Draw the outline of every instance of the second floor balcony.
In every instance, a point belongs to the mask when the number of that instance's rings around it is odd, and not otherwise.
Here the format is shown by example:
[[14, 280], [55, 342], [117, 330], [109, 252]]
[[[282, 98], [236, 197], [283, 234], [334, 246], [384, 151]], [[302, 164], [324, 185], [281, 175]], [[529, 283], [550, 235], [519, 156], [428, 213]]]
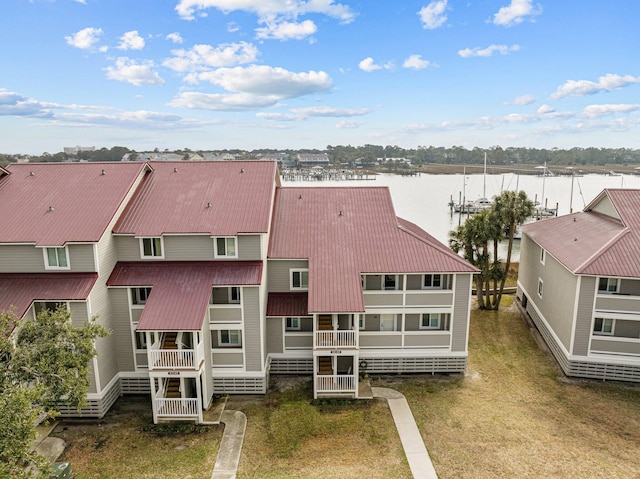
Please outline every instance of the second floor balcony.
[[[168, 332], [160, 335], [159, 340], [152, 344], [148, 351], [148, 362], [150, 370], [199, 370], [204, 361], [204, 344], [201, 339], [193, 348], [189, 346], [188, 338], [181, 337], [180, 333], [174, 332]], [[187, 339], [187, 344], [183, 343], [181, 339]], [[189, 332], [182, 335], [190, 335], [194, 333]]]

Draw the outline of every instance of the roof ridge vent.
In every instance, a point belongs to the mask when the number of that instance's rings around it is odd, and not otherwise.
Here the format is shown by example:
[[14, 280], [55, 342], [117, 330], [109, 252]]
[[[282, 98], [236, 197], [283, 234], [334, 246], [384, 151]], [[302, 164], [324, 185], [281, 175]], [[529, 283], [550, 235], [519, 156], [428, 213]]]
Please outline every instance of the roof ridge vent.
[[107, 175], [106, 174], [106, 172], [103, 168], [101, 171], [101, 176]]
[[53, 212], [54, 210], [55, 209], [51, 206], [49, 206], [47, 211], [49, 212]]

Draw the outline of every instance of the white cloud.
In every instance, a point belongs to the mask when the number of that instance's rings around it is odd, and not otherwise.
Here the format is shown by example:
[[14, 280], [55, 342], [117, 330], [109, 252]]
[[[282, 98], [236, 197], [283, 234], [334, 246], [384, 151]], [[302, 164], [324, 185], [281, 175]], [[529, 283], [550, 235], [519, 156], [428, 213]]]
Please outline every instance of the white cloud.
[[640, 104], [601, 104], [597, 105], [590, 105], [584, 108], [582, 115], [588, 118], [596, 118], [609, 115], [614, 115], [618, 113], [630, 113], [640, 110]]
[[70, 36], [65, 36], [65, 39], [68, 44], [77, 48], [85, 50], [91, 50], [95, 48], [100, 39], [100, 37], [103, 33], [102, 29], [98, 28], [88, 27], [81, 30]]
[[151, 60], [140, 63], [125, 57], [121, 57], [116, 60], [115, 66], [106, 67], [107, 78], [119, 81], [124, 81], [136, 86], [147, 85], [161, 85], [165, 82], [157, 73], [153, 71], [154, 64]]
[[265, 27], [257, 28], [256, 33], [257, 38], [262, 39], [276, 39], [282, 41], [292, 39], [300, 40], [316, 33], [317, 27], [313, 21], [309, 20], [306, 20], [300, 23], [283, 21], [281, 22], [267, 22]]
[[182, 44], [184, 40], [183, 39], [181, 35], [177, 32], [174, 32], [167, 35], [166, 38], [176, 44]]
[[258, 53], [258, 49], [252, 44], [245, 42], [233, 43], [221, 44], [216, 47], [210, 45], [202, 44], [193, 46], [190, 50], [181, 49], [172, 51], [173, 57], [168, 59], [163, 62], [163, 66], [179, 72], [193, 71], [197, 71], [210, 68], [225, 67], [233, 66], [253, 62], [257, 59]]
[[528, 105], [534, 102], [535, 101], [535, 97], [533, 95], [529, 94], [524, 94], [526, 95], [522, 95], [515, 98], [511, 101], [507, 102], [504, 103], [507, 105]]
[[198, 73], [190, 75], [189, 79], [193, 81], [207, 81], [222, 87], [227, 91], [247, 93], [262, 96], [275, 96], [279, 98], [292, 98], [317, 93], [327, 92], [332, 87], [332, 81], [329, 75], [322, 71], [312, 71], [296, 73], [280, 68], [264, 66], [251, 65], [247, 67], [222, 68], [212, 71]]
[[322, 106], [310, 107], [291, 109], [291, 112], [307, 117], [345, 117], [360, 116], [368, 114], [371, 110], [367, 108], [349, 109], [345, 109]]
[[211, 8], [215, 8], [225, 13], [236, 11], [243, 11], [256, 14], [261, 21], [278, 17], [293, 19], [301, 15], [319, 13], [338, 19], [344, 23], [349, 23], [355, 18], [355, 14], [348, 5], [336, 3], [332, 0], [209, 0], [180, 0], [175, 9], [182, 19], [191, 20], [195, 18], [195, 13]]
[[406, 68], [418, 70], [426, 68], [432, 65], [428, 60], [423, 60], [420, 55], [410, 55], [404, 62], [402, 66]]
[[548, 105], [544, 104], [545, 105], [542, 105], [538, 108], [537, 113], [544, 115], [555, 112], [555, 108], [552, 107]]
[[384, 64], [380, 65], [375, 63], [372, 57], [367, 57], [359, 62], [358, 67], [362, 70], [366, 72], [372, 72], [378, 70], [385, 69], [389, 70], [393, 69], [393, 62], [388, 62]]
[[505, 55], [510, 53], [515, 52], [520, 50], [520, 46], [516, 44], [510, 46], [504, 45], [497, 45], [493, 44], [485, 48], [477, 47], [472, 49], [468, 48], [458, 51], [458, 55], [464, 58], [475, 57], [491, 57], [495, 51], [496, 52]]
[[508, 6], [500, 8], [498, 12], [494, 16], [493, 24], [509, 27], [522, 23], [526, 17], [533, 17], [542, 13], [542, 9], [540, 5], [535, 6], [532, 4], [533, 0], [511, 0], [511, 2]]
[[267, 120], [274, 121], [298, 121], [302, 119], [300, 115], [288, 113], [278, 113], [260, 112], [256, 114], [256, 117]]
[[123, 50], [139, 50], [143, 49], [145, 45], [145, 41], [138, 33], [138, 31], [134, 30], [125, 33], [120, 39], [120, 43], [117, 48]]
[[446, 11], [448, 0], [436, 0], [421, 9], [418, 13], [422, 23], [423, 29], [435, 29], [443, 25], [447, 19]]
[[85, 5], [86, 5], [86, 0], [73, 0], [76, 1], [78, 3]]
[[2, 88], [0, 91], [0, 116], [43, 116], [48, 114], [46, 107], [42, 103], [24, 96], [18, 93], [9, 91]]
[[217, 111], [249, 111], [272, 106], [278, 103], [279, 97], [275, 95], [271, 96], [257, 95], [245, 93], [223, 94], [210, 94], [198, 92], [182, 92], [166, 105], [178, 108], [182, 108]]
[[241, 28], [237, 23], [232, 21], [232, 22], [227, 23], [227, 32], [232, 33], [234, 33], [240, 30]]
[[599, 78], [597, 82], [586, 80], [569, 80], [558, 88], [555, 93], [551, 95], [551, 99], [559, 99], [568, 96], [582, 96], [594, 94], [603, 91], [609, 91], [628, 86], [632, 84], [640, 83], [640, 77], [634, 77], [630, 75], [623, 76], [615, 74], [608, 74]]

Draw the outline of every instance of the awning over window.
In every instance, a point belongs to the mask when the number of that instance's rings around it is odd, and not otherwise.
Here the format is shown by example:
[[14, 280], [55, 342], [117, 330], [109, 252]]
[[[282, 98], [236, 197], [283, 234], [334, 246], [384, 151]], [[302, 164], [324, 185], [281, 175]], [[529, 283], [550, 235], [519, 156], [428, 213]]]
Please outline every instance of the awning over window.
[[307, 291], [303, 293], [271, 293], [268, 295], [267, 312], [267, 316], [293, 317], [308, 316], [308, 296]]
[[209, 262], [146, 262], [118, 263], [107, 282], [108, 286], [145, 287], [152, 288], [137, 326], [137, 331], [196, 331], [202, 328], [213, 286], [251, 286], [260, 284], [262, 265], [261, 261], [211, 261]]
[[0, 275], [0, 311], [12, 311], [18, 318], [22, 318], [34, 301], [46, 301], [57, 302], [86, 300], [98, 277], [97, 273], [5, 273]]

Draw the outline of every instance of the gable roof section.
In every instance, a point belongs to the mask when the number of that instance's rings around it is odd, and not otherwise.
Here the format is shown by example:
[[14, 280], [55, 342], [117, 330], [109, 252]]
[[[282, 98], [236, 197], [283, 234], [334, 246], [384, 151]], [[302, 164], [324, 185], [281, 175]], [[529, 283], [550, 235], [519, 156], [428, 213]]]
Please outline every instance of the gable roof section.
[[0, 311], [12, 311], [21, 319], [34, 301], [79, 301], [86, 300], [98, 277], [97, 273], [35, 273], [31, 274], [19, 273], [5, 273], [0, 275]]
[[31, 163], [27, 164], [12, 164], [8, 168], [11, 174], [0, 178], [0, 201], [2, 205], [0, 212], [0, 243], [24, 243], [42, 246], [61, 246], [67, 243], [80, 242], [98, 242], [138, 177], [148, 166], [144, 163]]
[[154, 171], [147, 176], [118, 221], [113, 230], [115, 234], [132, 234], [136, 236], [159, 236], [163, 234], [208, 234], [212, 236], [234, 236], [240, 233], [264, 233], [268, 231], [271, 208], [276, 183], [277, 169], [275, 162], [244, 161], [222, 162], [151, 162]]
[[[624, 189], [606, 189], [588, 205], [583, 212], [545, 220], [523, 226], [523, 232], [531, 238], [575, 274], [580, 274], [615, 277], [640, 277], [640, 190]], [[610, 211], [610, 214], [603, 214], [602, 211]], [[602, 209], [603, 201], [606, 205]]]
[[152, 288], [138, 323], [137, 330], [174, 331], [192, 331], [201, 329], [209, 303], [212, 287], [217, 286], [239, 286], [260, 285], [263, 264], [259, 261], [209, 261], [205, 262], [118, 262], [107, 282], [107, 286], [148, 287]]
[[281, 259], [309, 259], [309, 280], [308, 303], [309, 312], [364, 312], [364, 303], [360, 273], [423, 273], [427, 272], [474, 273], [476, 269], [414, 224], [396, 217], [388, 187], [289, 188], [283, 187], [277, 189], [268, 258]]

